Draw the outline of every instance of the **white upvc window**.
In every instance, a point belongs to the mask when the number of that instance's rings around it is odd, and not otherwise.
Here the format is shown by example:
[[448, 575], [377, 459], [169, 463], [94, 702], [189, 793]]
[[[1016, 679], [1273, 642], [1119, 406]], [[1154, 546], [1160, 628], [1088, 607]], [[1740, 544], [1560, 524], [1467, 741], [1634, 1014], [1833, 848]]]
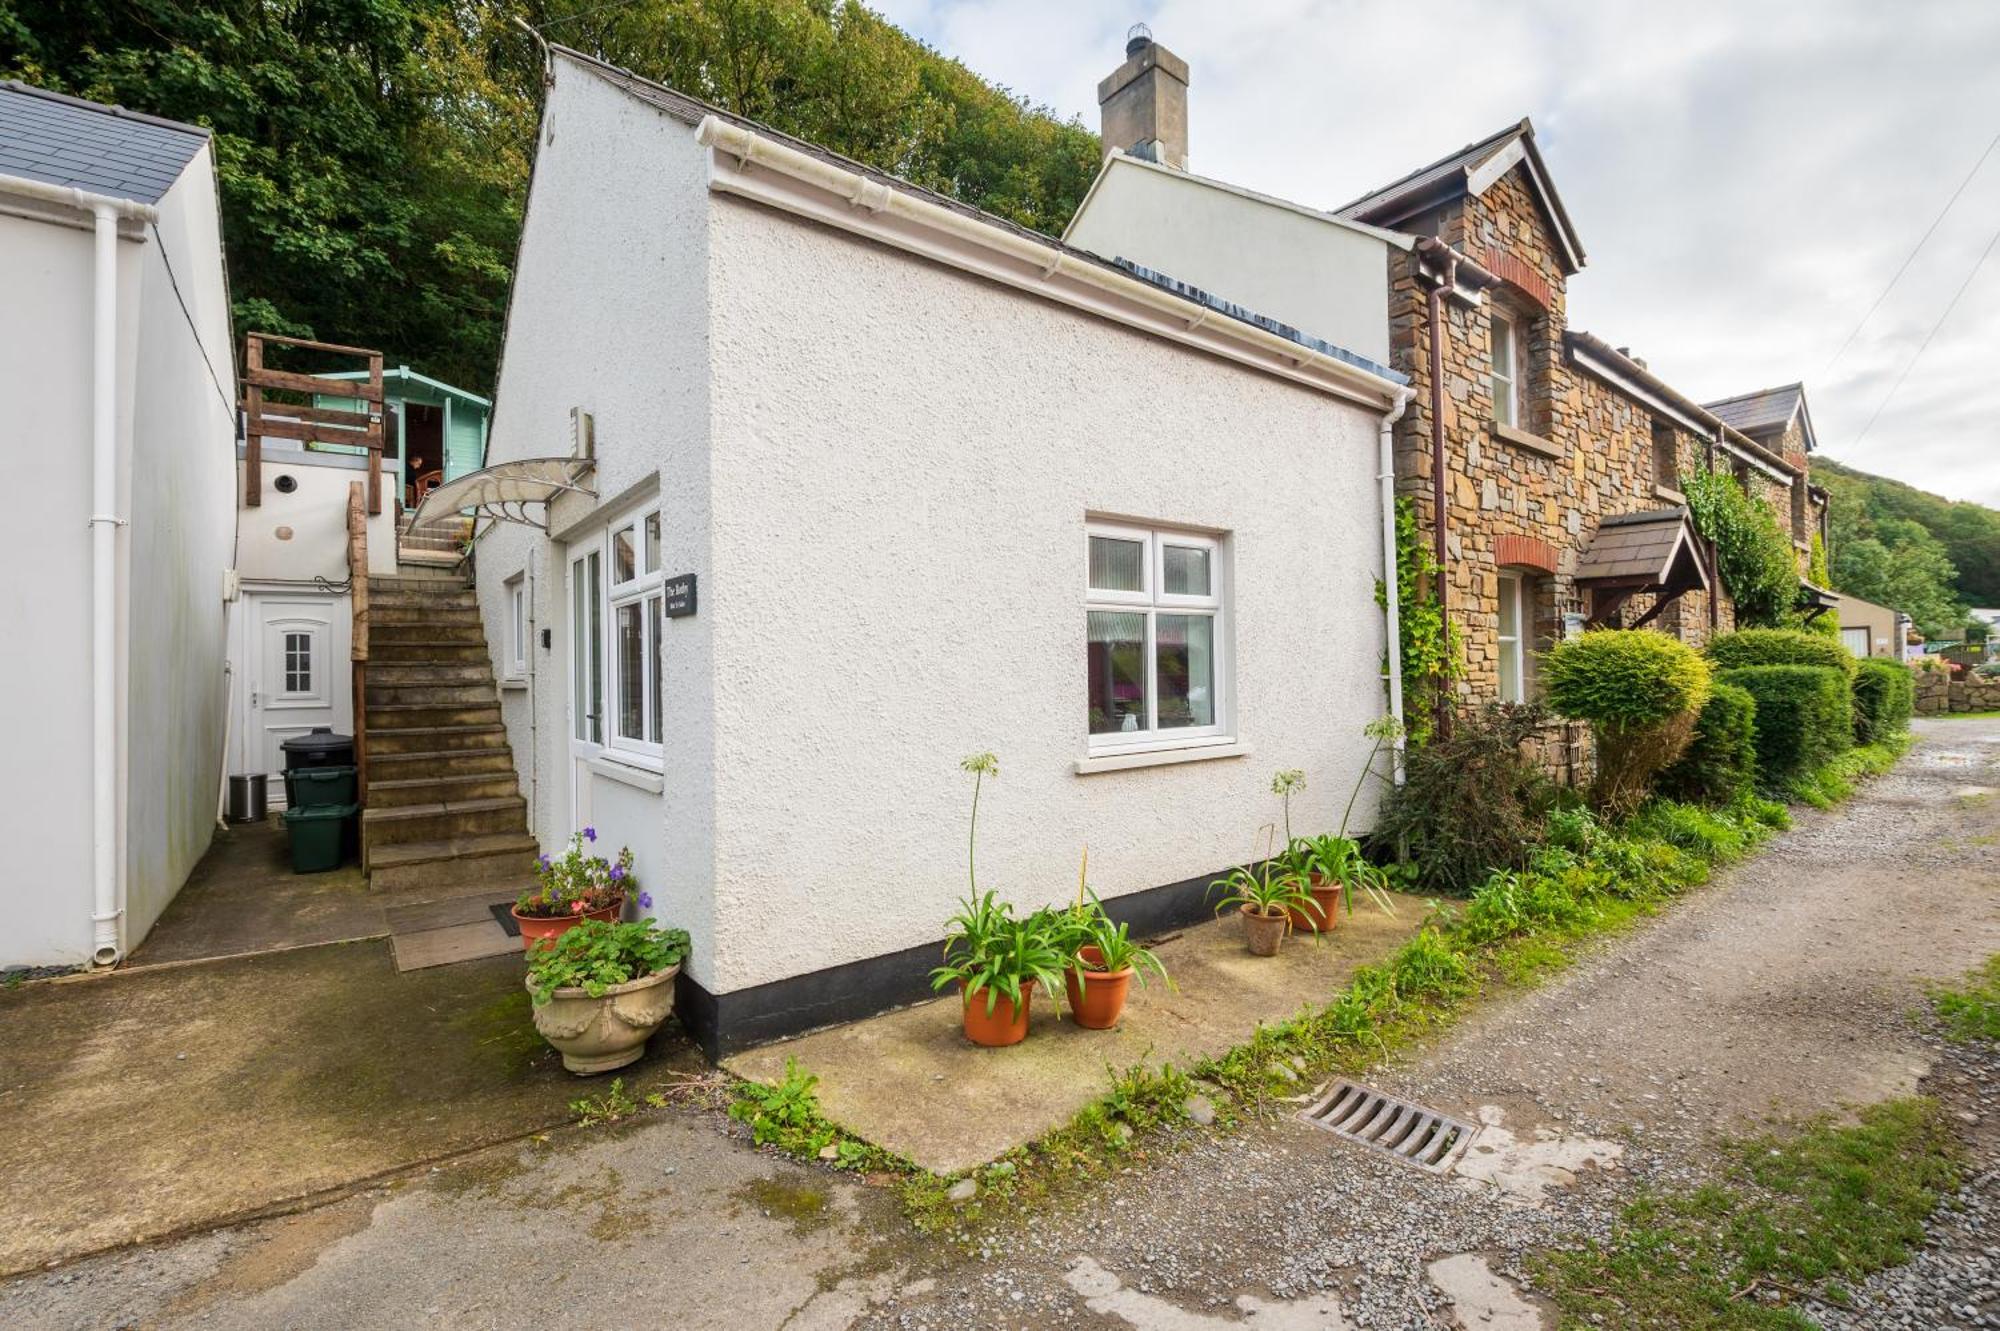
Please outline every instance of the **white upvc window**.
[[1515, 321], [1496, 307], [1490, 313], [1491, 343], [1491, 388], [1495, 422], [1510, 427], [1518, 427], [1520, 422], [1519, 331]]
[[1085, 601], [1088, 746], [1093, 755], [1224, 742], [1229, 716], [1222, 542], [1216, 536], [1180, 530], [1088, 521]]
[[507, 624], [505, 676], [517, 680], [526, 676], [530, 630], [525, 579], [523, 574], [517, 574], [506, 582]]
[[608, 747], [655, 761], [661, 756], [662, 729], [660, 687], [664, 596], [660, 549], [660, 517], [656, 508], [613, 522], [605, 537], [606, 562], [604, 627], [606, 642], [603, 658], [609, 671]]
[[1523, 643], [1526, 614], [1523, 579], [1519, 574], [1502, 572], [1498, 577], [1498, 646], [1499, 702], [1521, 703], [1526, 701], [1526, 660]]

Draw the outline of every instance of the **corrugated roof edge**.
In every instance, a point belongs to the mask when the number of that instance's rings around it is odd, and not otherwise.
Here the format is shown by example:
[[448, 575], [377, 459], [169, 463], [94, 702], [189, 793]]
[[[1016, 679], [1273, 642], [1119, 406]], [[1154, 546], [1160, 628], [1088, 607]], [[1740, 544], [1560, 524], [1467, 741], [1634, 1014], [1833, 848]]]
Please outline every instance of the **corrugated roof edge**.
[[32, 96], [71, 107], [185, 133], [205, 139], [212, 138], [212, 131], [204, 127], [136, 111], [116, 105], [100, 103], [39, 87], [16, 80], [0, 80], [0, 90]]
[[1408, 385], [1410, 377], [1336, 345], [1274, 320], [1187, 283], [1120, 257], [1114, 260], [1117, 267], [1141, 279], [1188, 300], [1319, 353], [1344, 362], [1400, 385]]
[[1112, 261], [997, 215], [758, 122], [717, 107], [572, 48], [550, 42], [549, 53], [561, 55], [601, 77], [605, 77], [685, 123], [694, 125], [710, 115], [910, 195], [1005, 231], [1082, 262], [1144, 280], [1191, 303], [1229, 315], [1249, 325], [1404, 387], [1409, 377], [1264, 317], [1225, 302], [1177, 282], [1143, 274], [1124, 261]]

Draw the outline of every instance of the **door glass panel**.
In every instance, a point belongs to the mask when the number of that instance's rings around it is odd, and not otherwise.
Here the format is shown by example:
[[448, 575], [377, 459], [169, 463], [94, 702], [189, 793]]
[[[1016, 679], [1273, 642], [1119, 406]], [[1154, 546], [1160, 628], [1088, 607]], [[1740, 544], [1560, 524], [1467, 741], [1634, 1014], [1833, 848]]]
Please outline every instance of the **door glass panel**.
[[1089, 588], [1110, 591], [1143, 591], [1143, 543], [1139, 541], [1093, 535], [1089, 539]]
[[1156, 625], [1158, 724], [1161, 729], [1214, 724], [1214, 618], [1206, 615], [1159, 614]]
[[1211, 586], [1209, 552], [1203, 548], [1167, 544], [1162, 547], [1164, 593], [1175, 595], [1207, 596], [1211, 594]]
[[1091, 733], [1136, 732], [1146, 728], [1145, 669], [1146, 616], [1142, 613], [1092, 611], [1087, 612], [1088, 628], [1089, 729]]
[[637, 576], [636, 528], [626, 526], [613, 534], [611, 546], [612, 558], [612, 581], [614, 586], [631, 581]]
[[644, 571], [648, 573], [657, 572], [660, 568], [660, 536], [661, 532], [660, 515], [656, 512], [647, 514], [644, 520]]
[[575, 739], [594, 744], [602, 744], [603, 691], [601, 612], [601, 555], [594, 551], [572, 564], [572, 683]]
[[616, 734], [622, 738], [639, 739], [644, 733], [643, 709], [645, 662], [644, 605], [638, 601], [614, 607], [615, 650], [618, 673], [617, 703], [618, 711]]
[[307, 632], [285, 632], [284, 637], [284, 691], [289, 694], [308, 694], [312, 692], [311, 655], [311, 634]]

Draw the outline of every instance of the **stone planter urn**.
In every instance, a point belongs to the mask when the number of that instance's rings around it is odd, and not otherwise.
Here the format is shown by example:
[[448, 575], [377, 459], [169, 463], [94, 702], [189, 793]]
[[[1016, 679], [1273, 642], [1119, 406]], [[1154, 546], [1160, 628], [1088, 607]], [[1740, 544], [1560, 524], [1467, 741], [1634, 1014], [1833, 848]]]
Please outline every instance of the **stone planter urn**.
[[533, 1006], [532, 1013], [537, 1031], [561, 1053], [565, 1069], [582, 1076], [616, 1070], [641, 1058], [647, 1041], [673, 1011], [674, 982], [681, 969], [677, 964], [661, 972], [609, 988], [598, 998], [579, 987], [557, 988], [547, 1003]]

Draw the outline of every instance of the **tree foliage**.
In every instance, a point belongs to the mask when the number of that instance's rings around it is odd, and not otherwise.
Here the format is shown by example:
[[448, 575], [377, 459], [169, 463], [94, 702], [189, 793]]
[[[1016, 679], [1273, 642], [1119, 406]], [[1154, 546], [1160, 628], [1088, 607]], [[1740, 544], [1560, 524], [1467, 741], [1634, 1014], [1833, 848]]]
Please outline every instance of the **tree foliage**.
[[1800, 584], [1792, 542], [1769, 505], [1746, 494], [1734, 476], [1722, 471], [1695, 469], [1680, 476], [1696, 531], [1716, 545], [1721, 581], [1734, 603], [1738, 624], [1773, 627], [1785, 621], [1798, 599]]
[[1831, 576], [1837, 590], [1909, 613], [1920, 632], [1931, 638], [1954, 639], [1965, 634], [1967, 605], [2000, 605], [2000, 512], [1976, 503], [1952, 501], [1821, 458], [1814, 461], [1813, 476], [1830, 492]]
[[309, 0], [0, 0], [0, 76], [205, 126], [213, 130], [236, 325], [375, 347], [434, 376], [483, 392], [494, 380], [540, 94], [540, 53], [512, 22], [517, 15], [561, 41], [711, 102], [1051, 234], [1064, 227], [1098, 166], [1098, 139], [1086, 129], [995, 87], [904, 34], [854, 0], [650, 0], [597, 8], [567, 0], [374, 0], [348, 4]]

